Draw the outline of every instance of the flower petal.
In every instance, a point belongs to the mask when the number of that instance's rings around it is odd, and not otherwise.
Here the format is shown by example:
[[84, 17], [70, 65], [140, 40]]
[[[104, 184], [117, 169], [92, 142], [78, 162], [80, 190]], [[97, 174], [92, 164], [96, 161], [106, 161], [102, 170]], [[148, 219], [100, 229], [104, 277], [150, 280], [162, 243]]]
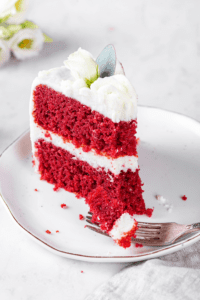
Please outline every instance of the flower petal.
[[1, 39], [0, 40], [0, 67], [9, 60], [10, 56], [10, 50], [8, 46], [7, 42]]

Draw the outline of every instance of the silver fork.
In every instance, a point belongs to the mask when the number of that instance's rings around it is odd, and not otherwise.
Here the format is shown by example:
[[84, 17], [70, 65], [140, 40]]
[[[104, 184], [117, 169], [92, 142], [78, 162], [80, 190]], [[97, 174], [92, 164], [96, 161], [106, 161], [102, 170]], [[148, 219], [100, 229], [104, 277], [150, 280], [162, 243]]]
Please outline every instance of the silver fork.
[[[136, 232], [136, 238], [132, 238], [133, 242], [135, 242], [149, 246], [161, 246], [173, 244], [176, 240], [185, 235], [196, 231], [200, 231], [200, 223], [196, 223], [189, 225], [184, 225], [178, 224], [174, 222], [168, 223], [154, 223], [138, 222], [138, 228]], [[90, 212], [88, 213], [89, 215], [85, 217], [87, 222], [93, 225], [94, 226], [88, 225], [85, 226], [88, 228], [96, 232], [104, 235], [110, 237], [106, 232], [101, 230], [98, 223], [92, 223], [91, 218], [92, 220], [92, 213]]]

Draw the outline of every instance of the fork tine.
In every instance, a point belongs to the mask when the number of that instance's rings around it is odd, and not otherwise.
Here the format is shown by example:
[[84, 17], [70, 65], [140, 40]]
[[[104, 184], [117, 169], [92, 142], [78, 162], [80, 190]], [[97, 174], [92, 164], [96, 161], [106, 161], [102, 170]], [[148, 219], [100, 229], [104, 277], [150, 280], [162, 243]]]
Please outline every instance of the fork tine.
[[91, 223], [89, 224], [94, 225], [98, 227], [99, 227], [99, 224], [95, 222], [94, 223], [90, 220], [92, 220], [92, 217], [88, 216], [86, 216], [86, 222]]
[[91, 221], [86, 219], [86, 223], [87, 222], [90, 224], [99, 228], [99, 225], [91, 222]]
[[150, 223], [138, 222], [138, 227], [141, 228], [152, 228], [157, 229], [161, 228], [161, 224], [157, 223]]
[[148, 246], [160, 246], [164, 244], [162, 242], [161, 243], [159, 239], [143, 238], [144, 239], [140, 238], [142, 239], [136, 238], [134, 238], [132, 239], [134, 243], [138, 243]]
[[159, 234], [160, 234], [160, 230], [162, 229], [157, 229], [143, 228], [138, 228], [136, 232], [141, 232], [142, 234], [142, 232], [146, 233]]
[[92, 221], [92, 217], [88, 216], [86, 216], [86, 221], [91, 224], [94, 225], [98, 226], [99, 228], [99, 224], [97, 223], [93, 223]]
[[159, 234], [154, 232], [155, 233], [151, 232], [139, 232], [137, 230], [135, 234], [137, 238], [144, 237], [153, 237], [151, 238], [159, 237]]
[[99, 228], [96, 228], [92, 226], [88, 225], [86, 225], [86, 228], [88, 228], [96, 232], [106, 236], [109, 237], [110, 237], [107, 233], [103, 231]]

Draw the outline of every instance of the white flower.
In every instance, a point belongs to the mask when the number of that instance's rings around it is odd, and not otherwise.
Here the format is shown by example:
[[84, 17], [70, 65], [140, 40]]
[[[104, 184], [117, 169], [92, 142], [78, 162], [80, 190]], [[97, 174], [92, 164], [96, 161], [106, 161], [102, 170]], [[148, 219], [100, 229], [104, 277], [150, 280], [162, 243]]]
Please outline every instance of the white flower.
[[6, 62], [9, 60], [10, 56], [10, 50], [7, 43], [4, 40], [0, 39], [0, 67]]
[[88, 87], [99, 77], [99, 69], [97, 64], [90, 53], [87, 51], [80, 48], [75, 52], [68, 57], [68, 60], [64, 61], [65, 66], [69, 69], [70, 69], [72, 76], [76, 79], [84, 79]]
[[9, 41], [10, 47], [16, 57], [17, 58], [22, 60], [34, 56], [38, 55], [39, 51], [42, 49], [44, 41], [44, 37], [41, 30], [38, 28], [34, 29], [26, 28], [17, 32]]
[[22, 23], [25, 19], [25, 15], [27, 8], [27, 0], [0, 0], [0, 20], [6, 21], [7, 23], [12, 24], [18, 24]]

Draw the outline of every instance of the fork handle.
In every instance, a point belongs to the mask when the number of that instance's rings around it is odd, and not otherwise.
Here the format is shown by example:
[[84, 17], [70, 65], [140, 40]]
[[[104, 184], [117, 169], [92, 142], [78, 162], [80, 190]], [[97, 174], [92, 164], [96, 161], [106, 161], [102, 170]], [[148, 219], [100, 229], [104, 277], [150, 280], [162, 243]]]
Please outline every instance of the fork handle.
[[189, 225], [188, 225], [185, 227], [189, 230], [193, 230], [200, 229], [200, 223], [194, 223]]

